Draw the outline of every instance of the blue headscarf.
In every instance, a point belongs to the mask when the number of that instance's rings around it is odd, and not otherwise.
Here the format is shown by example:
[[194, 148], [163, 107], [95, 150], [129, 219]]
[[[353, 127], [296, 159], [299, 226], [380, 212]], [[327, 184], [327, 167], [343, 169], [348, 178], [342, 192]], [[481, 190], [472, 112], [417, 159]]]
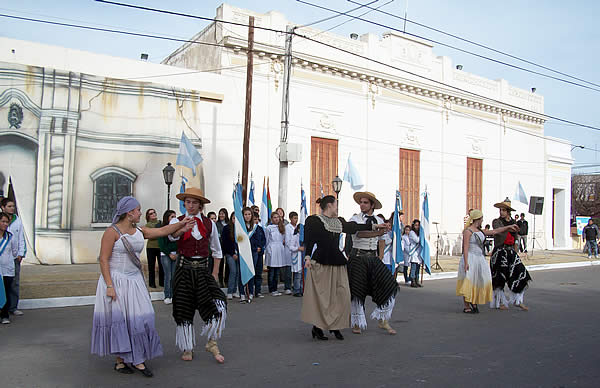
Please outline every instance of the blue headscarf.
[[113, 215], [112, 223], [114, 224], [118, 222], [120, 216], [139, 207], [140, 207], [140, 203], [132, 196], [127, 196], [122, 198], [118, 201], [117, 206]]

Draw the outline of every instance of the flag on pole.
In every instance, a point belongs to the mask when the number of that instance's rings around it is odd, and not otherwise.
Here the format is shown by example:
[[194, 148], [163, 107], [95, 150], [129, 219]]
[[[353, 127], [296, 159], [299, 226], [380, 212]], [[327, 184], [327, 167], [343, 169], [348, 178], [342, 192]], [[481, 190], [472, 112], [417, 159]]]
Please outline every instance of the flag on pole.
[[269, 221], [270, 221], [272, 212], [273, 211], [270, 193], [269, 183], [269, 179], [267, 176], [267, 204], [268, 218], [267, 225]]
[[518, 182], [513, 199], [522, 203], [528, 206], [528, 202], [527, 197], [521, 184], [519, 180]]
[[233, 193], [233, 200], [235, 215], [235, 223], [234, 227], [236, 242], [238, 246], [241, 277], [241, 281], [243, 285], [247, 284], [255, 275], [255, 272], [252, 255], [251, 246], [247, 229], [244, 220], [242, 210], [242, 198], [240, 189], [241, 184], [237, 183]]
[[425, 191], [423, 203], [422, 208], [422, 214], [420, 226], [421, 229], [419, 234], [421, 250], [421, 257], [427, 273], [431, 275], [430, 266], [430, 256], [429, 231], [430, 227], [429, 220], [428, 193]]
[[187, 167], [191, 169], [193, 173], [193, 176], [196, 176], [197, 165], [203, 161], [203, 159], [200, 154], [195, 147], [187, 137], [183, 131], [182, 133], [181, 140], [178, 154], [176, 162], [176, 165]]
[[322, 199], [325, 196], [324, 193], [322, 182], [320, 182], [320, 193]]
[[252, 177], [251, 179], [250, 188], [248, 201], [253, 207], [255, 204], [255, 197], [254, 190], [255, 192], [255, 187], [254, 182]]
[[267, 190], [265, 182], [265, 178], [263, 178], [263, 189], [260, 208], [260, 222], [262, 227], [265, 228], [268, 224], [269, 220], [268, 205]]
[[[181, 182], [180, 189], [180, 193], [184, 193], [188, 182], [188, 180], [185, 176], [181, 175]], [[178, 202], [180, 202], [179, 206], [181, 214], [186, 214], [187, 211], [186, 210], [183, 199]]]
[[400, 191], [396, 191], [395, 209], [394, 210], [392, 231], [393, 233], [393, 254], [394, 260], [392, 260], [392, 273], [395, 273], [395, 269], [398, 265], [404, 261], [403, 251], [402, 246], [402, 234], [400, 218], [400, 213], [402, 210], [402, 203]]
[[343, 180], [349, 182], [352, 189], [357, 190], [361, 189], [364, 185], [357, 169], [352, 162], [351, 157], [351, 152], [348, 156], [347, 165], [344, 174]]

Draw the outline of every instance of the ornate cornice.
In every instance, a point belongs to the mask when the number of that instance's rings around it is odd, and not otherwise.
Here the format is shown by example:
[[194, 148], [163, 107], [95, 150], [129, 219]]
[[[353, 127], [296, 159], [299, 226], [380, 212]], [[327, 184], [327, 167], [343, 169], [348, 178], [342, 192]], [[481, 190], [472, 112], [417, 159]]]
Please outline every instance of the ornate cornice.
[[[513, 118], [525, 121], [539, 125], [543, 125], [546, 119], [542, 112], [538, 114], [516, 108], [508, 104], [491, 102], [483, 98], [474, 97], [464, 92], [449, 90], [442, 87], [412, 80], [408, 80], [372, 70], [355, 67], [354, 68], [346, 64], [334, 64], [323, 59], [305, 54], [295, 53], [292, 62], [294, 67], [315, 72], [323, 73], [338, 77], [356, 80], [370, 84], [368, 89], [371, 94], [372, 84], [378, 88], [385, 88], [432, 99], [438, 101], [442, 107], [451, 109], [452, 104], [499, 115], [503, 121]], [[274, 62], [283, 62], [285, 56], [282, 48], [277, 46], [255, 43], [254, 50], [258, 58], [269, 59]], [[223, 39], [224, 46], [239, 54], [247, 54], [246, 40], [234, 37], [228, 36]]]

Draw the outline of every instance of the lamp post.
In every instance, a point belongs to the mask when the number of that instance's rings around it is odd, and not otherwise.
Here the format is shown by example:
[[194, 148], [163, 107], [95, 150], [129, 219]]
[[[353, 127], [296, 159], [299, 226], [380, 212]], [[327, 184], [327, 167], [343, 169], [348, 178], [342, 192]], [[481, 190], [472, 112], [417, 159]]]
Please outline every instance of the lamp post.
[[173, 182], [174, 172], [175, 174], [175, 168], [171, 166], [173, 165], [169, 162], [166, 167], [162, 170], [164, 181], [167, 186], [167, 205], [166, 210], [170, 210], [170, 187]]
[[[343, 181], [339, 177], [337, 174], [336, 177], [333, 179], [332, 184], [333, 189], [336, 194], [336, 200], [340, 199], [339, 198], [339, 193], [341, 190]], [[338, 204], [338, 210], [339, 208], [339, 202]]]

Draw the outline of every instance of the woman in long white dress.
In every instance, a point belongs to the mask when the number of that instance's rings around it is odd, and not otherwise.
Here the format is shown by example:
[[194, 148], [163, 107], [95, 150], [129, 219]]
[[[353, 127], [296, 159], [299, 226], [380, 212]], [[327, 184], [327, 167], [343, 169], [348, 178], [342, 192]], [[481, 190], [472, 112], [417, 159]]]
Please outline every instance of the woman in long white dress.
[[492, 278], [490, 268], [484, 254], [484, 244], [486, 235], [492, 235], [515, 229], [513, 225], [491, 230], [482, 230], [481, 226], [483, 218], [483, 213], [479, 210], [475, 209], [470, 211], [463, 234], [463, 254], [459, 263], [456, 291], [457, 296], [462, 296], [464, 306], [463, 313], [479, 313], [478, 304], [489, 303], [492, 299]]
[[[105, 230], [101, 241], [100, 260], [101, 275], [99, 279], [96, 293], [91, 340], [91, 353], [102, 356], [111, 355], [116, 356], [115, 370], [121, 373], [132, 374], [135, 368], [147, 377], [153, 377], [152, 371], [144, 364], [146, 360], [162, 355], [162, 348], [158, 334], [155, 329], [154, 312], [149, 293], [146, 287], [140, 263], [139, 256], [144, 247], [144, 239], [164, 237], [181, 229], [187, 230], [192, 227], [191, 220], [186, 218], [180, 222], [159, 228], [136, 227], [141, 215], [140, 203], [134, 197], [124, 197], [118, 202], [111, 226]], [[127, 363], [134, 365], [132, 370]]]

